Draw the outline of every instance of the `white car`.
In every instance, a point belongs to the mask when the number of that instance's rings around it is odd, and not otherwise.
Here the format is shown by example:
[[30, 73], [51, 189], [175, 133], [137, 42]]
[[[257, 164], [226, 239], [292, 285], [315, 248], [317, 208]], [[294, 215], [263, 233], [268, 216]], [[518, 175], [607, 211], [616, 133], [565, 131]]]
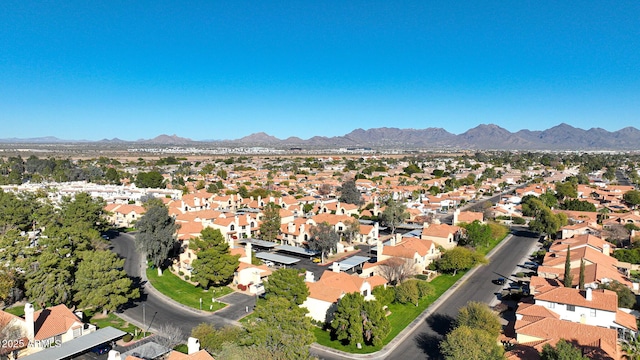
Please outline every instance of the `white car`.
[[271, 261], [264, 261], [264, 265], [268, 266], [269, 267], [273, 267], [276, 265]]

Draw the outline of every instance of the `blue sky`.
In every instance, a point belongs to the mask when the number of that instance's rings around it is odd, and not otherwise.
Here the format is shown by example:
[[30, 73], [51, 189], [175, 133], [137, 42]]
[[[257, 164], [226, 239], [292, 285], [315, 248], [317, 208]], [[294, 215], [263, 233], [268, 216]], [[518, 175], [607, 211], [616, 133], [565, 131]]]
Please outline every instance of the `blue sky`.
[[636, 1], [474, 1], [470, 2], [422, 1], [43, 1], [3, 0], [0, 5], [0, 138], [54, 136], [64, 139], [96, 140], [115, 137], [132, 140], [170, 134], [196, 139], [235, 139], [261, 131], [280, 138], [343, 135], [355, 129], [383, 127], [416, 128], [441, 127], [456, 135], [480, 124], [496, 124], [514, 132], [522, 129], [543, 130], [564, 122], [585, 129], [597, 126], [613, 132], [627, 126], [640, 127], [640, 3]]

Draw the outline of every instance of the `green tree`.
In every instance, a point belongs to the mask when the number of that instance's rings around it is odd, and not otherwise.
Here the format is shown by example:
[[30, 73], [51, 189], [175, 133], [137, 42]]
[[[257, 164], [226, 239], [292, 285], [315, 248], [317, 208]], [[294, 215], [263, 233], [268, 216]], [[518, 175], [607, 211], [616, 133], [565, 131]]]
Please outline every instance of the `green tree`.
[[381, 215], [381, 219], [383, 223], [391, 229], [391, 233], [394, 234], [397, 227], [399, 225], [405, 220], [409, 218], [409, 214], [406, 210], [406, 207], [403, 203], [390, 199], [387, 204]]
[[310, 231], [311, 238], [308, 244], [309, 249], [321, 252], [321, 260], [324, 264], [325, 254], [331, 251], [336, 251], [337, 244], [340, 238], [339, 234], [335, 231], [333, 226], [326, 222], [323, 222], [311, 228]]
[[571, 271], [570, 247], [570, 246], [571, 245], [567, 245], [566, 257], [565, 264], [564, 272], [563, 283], [565, 287], [570, 287], [572, 286], [573, 276], [570, 271]]
[[228, 284], [233, 278], [235, 272], [239, 265], [239, 255], [231, 255], [229, 246], [219, 229], [215, 229], [207, 227], [201, 231], [201, 236], [192, 241], [191, 248], [195, 251], [197, 258], [193, 262], [193, 275], [192, 280], [198, 282], [205, 290], [211, 286], [219, 286]]
[[410, 303], [417, 304], [420, 297], [419, 290], [416, 281], [406, 281], [396, 286], [396, 301], [402, 304]]
[[139, 289], [132, 287], [132, 282], [123, 269], [125, 259], [119, 259], [115, 253], [107, 250], [102, 250], [98, 251], [84, 251], [81, 256], [82, 260], [79, 264], [75, 276], [75, 281], [73, 288], [75, 291], [74, 299], [78, 304], [80, 308], [87, 308], [102, 309], [105, 316], [108, 311], [114, 311], [120, 306], [140, 296]]
[[222, 350], [224, 343], [230, 343], [237, 344], [246, 335], [245, 330], [239, 327], [229, 325], [217, 330], [212, 324], [206, 323], [202, 323], [192, 329], [191, 334], [192, 337], [199, 339], [202, 348], [204, 348], [209, 353], [214, 354], [221, 350]]
[[568, 199], [563, 202], [561, 206], [562, 209], [576, 211], [581, 211], [596, 212], [597, 209], [596, 209], [595, 205], [587, 201], [583, 201], [576, 199]]
[[11, 289], [14, 287], [15, 283], [13, 274], [5, 270], [0, 270], [0, 301], [4, 300], [5, 299], [9, 296]]
[[556, 344], [555, 348], [548, 344], [544, 345], [540, 355], [541, 360], [588, 360], [589, 358], [582, 355], [582, 351], [570, 343], [563, 339], [560, 339]]
[[366, 344], [370, 344], [374, 346], [382, 346], [384, 340], [389, 334], [391, 330], [391, 326], [386, 316], [386, 313], [381, 303], [375, 300], [364, 302], [362, 311], [363, 333], [364, 340]]
[[457, 326], [466, 326], [473, 329], [483, 330], [495, 338], [499, 336], [502, 329], [499, 318], [486, 304], [478, 302], [469, 302], [467, 305], [460, 309], [456, 320]]
[[136, 244], [140, 250], [146, 254], [146, 258], [157, 268], [158, 276], [162, 276], [162, 267], [168, 258], [170, 253], [176, 246], [176, 232], [178, 228], [173, 218], [169, 215], [166, 206], [153, 206], [148, 208], [145, 214], [136, 222], [135, 227], [139, 232], [135, 235]]
[[572, 182], [564, 182], [556, 184], [555, 188], [557, 196], [561, 201], [567, 198], [577, 198], [578, 194], [577, 193], [577, 184], [576, 184]]
[[306, 316], [306, 309], [299, 307], [285, 298], [281, 297], [272, 297], [263, 302], [259, 303], [255, 311], [256, 320], [252, 321], [247, 327], [248, 335], [247, 345], [253, 345], [261, 347], [266, 347], [271, 353], [276, 352], [282, 354], [284, 359], [307, 359], [309, 356], [309, 347], [315, 340], [312, 330], [312, 325], [309, 317]]
[[140, 172], [138, 173], [134, 182], [137, 187], [142, 188], [164, 188], [165, 186], [164, 178], [160, 172], [156, 171], [151, 171], [149, 172]]
[[364, 342], [361, 310], [364, 305], [364, 299], [362, 295], [358, 293], [347, 293], [339, 301], [332, 321], [331, 326], [337, 339], [345, 341], [348, 343], [355, 344]]
[[263, 240], [271, 241], [275, 241], [279, 233], [281, 224], [281, 220], [280, 211], [281, 207], [274, 203], [270, 202], [265, 206], [263, 211], [264, 215], [262, 218], [262, 222], [260, 225], [260, 235]]
[[309, 290], [305, 283], [303, 278], [298, 270], [294, 269], [279, 269], [272, 273], [265, 284], [265, 290], [268, 298], [273, 297], [283, 297], [297, 305], [301, 305], [307, 298], [309, 294]]
[[36, 261], [27, 272], [26, 280], [25, 284], [26, 294], [31, 301], [41, 304], [68, 304], [71, 302], [73, 295], [72, 285], [73, 281], [73, 265], [69, 259], [60, 255], [60, 254], [48, 249], [36, 257]]
[[475, 247], [488, 245], [492, 238], [492, 233], [491, 229], [489, 225], [483, 224], [480, 221], [476, 220], [469, 224], [463, 224], [461, 225], [466, 231], [461, 245], [470, 245]]
[[436, 263], [438, 270], [445, 272], [453, 272], [454, 277], [458, 270], [466, 270], [478, 263], [485, 263], [486, 259], [480, 254], [476, 253], [469, 249], [464, 247], [456, 247], [446, 251]]
[[115, 168], [111, 167], [109, 168], [108, 168], [105, 174], [105, 179], [108, 183], [113, 184], [120, 185], [121, 183], [121, 177], [117, 170]]
[[636, 299], [635, 295], [630, 288], [623, 284], [617, 281], [613, 281], [608, 283], [599, 285], [599, 288], [610, 290], [616, 292], [618, 296], [618, 307], [632, 309], [636, 303]]
[[581, 259], [580, 269], [579, 276], [579, 289], [585, 289], [585, 264], [584, 259]]
[[351, 179], [344, 182], [343, 183], [339, 190], [341, 194], [339, 201], [345, 203], [357, 205], [361, 205], [363, 201], [360, 192], [360, 191], [356, 188], [355, 180]]
[[440, 349], [442, 354], [446, 360], [466, 360], [470, 359], [479, 360], [495, 360], [504, 358], [504, 351], [502, 347], [497, 344], [497, 339], [490, 334], [480, 329], [474, 329], [467, 326], [459, 326], [449, 333], [440, 344]]
[[623, 200], [634, 208], [638, 206], [640, 203], [640, 191], [636, 190], [631, 190], [626, 192], [623, 196]]

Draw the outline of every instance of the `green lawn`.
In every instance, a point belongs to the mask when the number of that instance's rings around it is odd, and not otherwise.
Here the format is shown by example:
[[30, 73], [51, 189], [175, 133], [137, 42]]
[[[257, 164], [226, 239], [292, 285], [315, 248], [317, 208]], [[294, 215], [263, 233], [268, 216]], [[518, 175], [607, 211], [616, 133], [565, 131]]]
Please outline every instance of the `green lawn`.
[[[398, 304], [394, 303], [389, 306], [391, 313], [388, 317], [391, 327], [391, 331], [383, 343], [383, 346], [387, 344], [393, 339], [436, 300], [459, 279], [463, 276], [465, 272], [461, 271], [454, 276], [445, 274], [439, 276], [429, 283], [435, 288], [433, 294], [423, 298], [419, 301], [418, 306], [411, 304]], [[344, 344], [340, 341], [331, 339], [331, 333], [315, 326], [314, 331], [316, 338], [316, 342], [324, 346], [351, 353], [371, 353], [379, 350], [383, 347], [367, 346], [363, 345], [362, 349], [357, 349], [356, 344]]]
[[110, 313], [105, 317], [98, 315], [95, 316], [90, 319], [90, 323], [95, 325], [99, 328], [104, 328], [110, 326], [131, 334], [134, 335], [139, 335], [135, 338], [142, 338], [142, 329], [139, 328], [118, 317], [118, 316], [113, 313]]
[[202, 289], [182, 280], [168, 269], [164, 271], [162, 276], [158, 276], [156, 268], [147, 268], [147, 277], [155, 289], [174, 300], [187, 306], [197, 309], [201, 307], [200, 299], [202, 299], [202, 310], [211, 311], [216, 311], [225, 307], [226, 304], [218, 302], [212, 303], [212, 298], [217, 299], [234, 291], [227, 286], [206, 290]]

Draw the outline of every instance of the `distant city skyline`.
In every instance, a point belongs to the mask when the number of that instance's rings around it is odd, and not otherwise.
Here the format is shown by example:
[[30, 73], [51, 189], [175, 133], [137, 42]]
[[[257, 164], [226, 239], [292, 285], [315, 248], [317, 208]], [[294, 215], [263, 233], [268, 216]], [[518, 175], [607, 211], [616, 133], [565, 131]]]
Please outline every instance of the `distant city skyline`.
[[74, 1], [54, 5], [10, 0], [0, 6], [0, 138], [30, 138], [52, 136], [62, 139], [91, 140], [118, 138], [125, 140], [149, 139], [164, 133], [197, 140], [236, 139], [261, 131], [278, 138], [345, 135], [355, 129], [387, 127], [422, 129], [436, 126], [457, 135], [480, 124], [495, 124], [514, 133], [521, 129], [544, 130], [563, 123], [585, 130], [596, 126], [613, 132], [628, 126], [640, 127], [640, 1], [558, 3], [550, 1], [505, 3], [485, 1], [466, 3], [443, 3], [424, 1], [224, 2], [220, 1], [166, 2], [151, 1], [98, 3]]

